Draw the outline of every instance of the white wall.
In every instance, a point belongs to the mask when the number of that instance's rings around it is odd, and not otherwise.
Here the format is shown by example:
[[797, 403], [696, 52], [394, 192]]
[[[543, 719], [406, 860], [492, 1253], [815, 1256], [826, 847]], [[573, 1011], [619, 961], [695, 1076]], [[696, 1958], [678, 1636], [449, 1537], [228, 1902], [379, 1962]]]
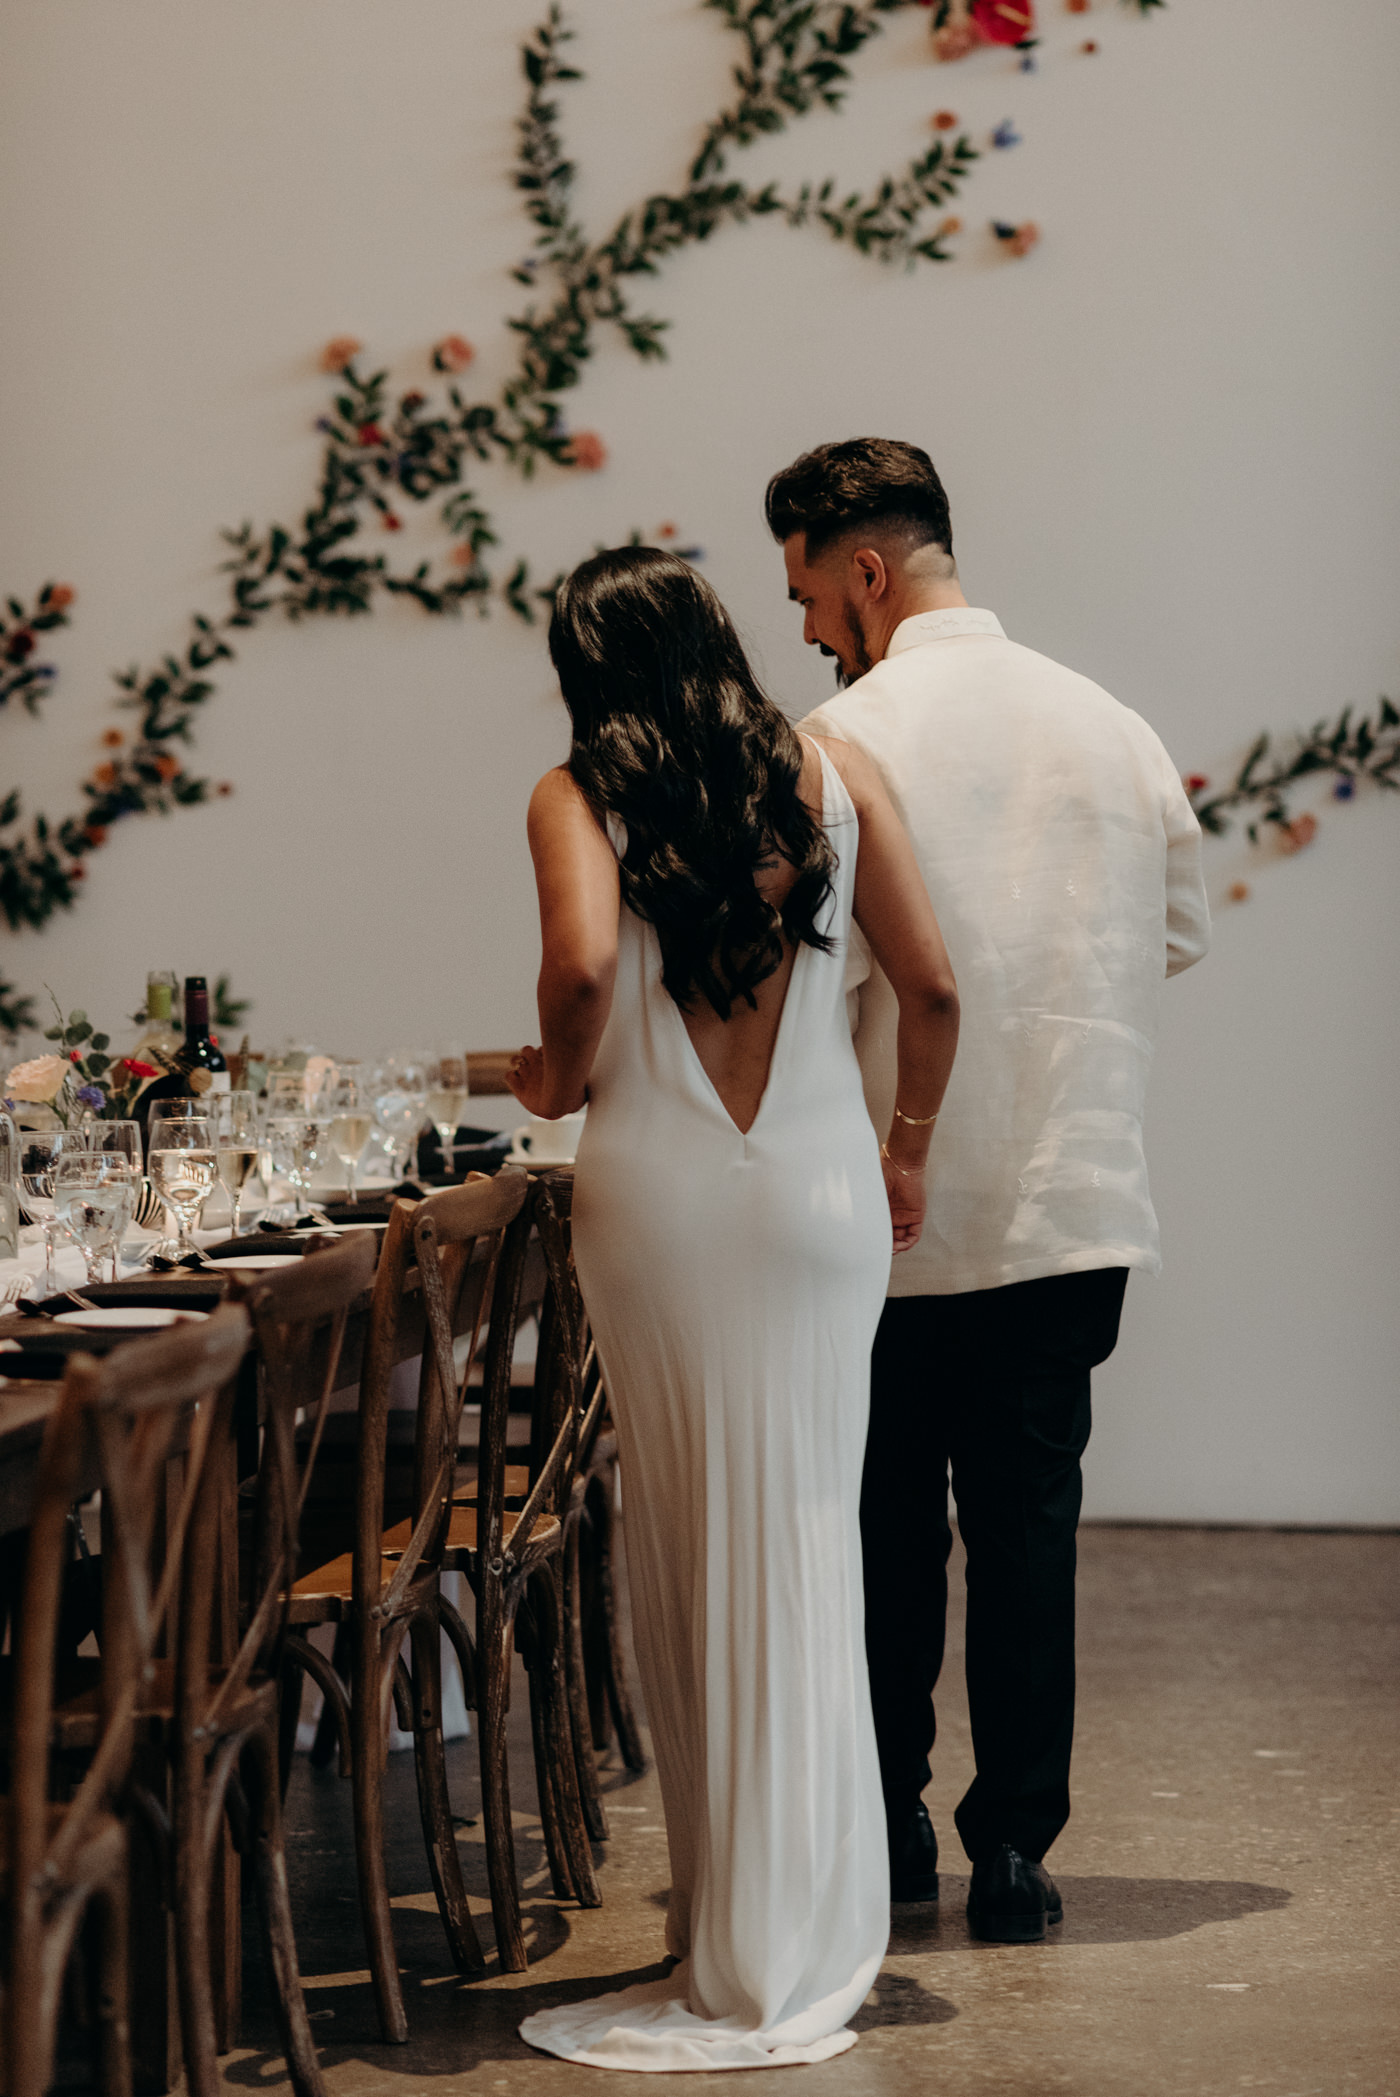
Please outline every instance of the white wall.
[[[929, 111], [950, 105], [979, 133], [1011, 114], [1026, 142], [981, 164], [959, 208], [970, 229], [953, 266], [889, 274], [815, 236], [755, 225], [679, 257], [649, 297], [674, 323], [670, 364], [644, 370], [608, 341], [570, 411], [612, 447], [605, 475], [490, 484], [511, 535], [546, 568], [669, 516], [710, 549], [708, 566], [783, 702], [802, 711], [829, 690], [827, 666], [804, 653], [758, 509], [766, 474], [814, 440], [875, 430], [927, 443], [949, 483], [966, 588], [1019, 638], [1092, 674], [1154, 722], [1184, 767], [1222, 771], [1247, 738], [1395, 690], [1394, 121], [1400, 13], [1376, 0], [1320, 14], [1311, 0], [1177, 0], [1149, 24], [1106, 2], [1073, 20], [1046, 0], [1047, 57], [1034, 78], [990, 55], [940, 72], [927, 62], [927, 15], [912, 9], [865, 57], [845, 116], [813, 118], [748, 156], [754, 174], [869, 176], [922, 148]], [[45, 720], [4, 723], [14, 774], [37, 806], [68, 808], [109, 716], [105, 672], [177, 642], [190, 608], [217, 604], [218, 525], [294, 514], [312, 486], [317, 346], [348, 329], [410, 383], [426, 378], [426, 344], [451, 328], [476, 340], [484, 392], [506, 371], [524, 225], [509, 180], [518, 38], [543, 8], [520, 0], [256, 0], [203, 9], [175, 0], [14, 0], [0, 15], [0, 348], [5, 370], [0, 588], [70, 579], [82, 593]], [[1121, 1350], [1101, 1377], [1089, 1504], [1095, 1514], [1375, 1522], [1400, 1513], [1394, 1405], [1397, 954], [1390, 930], [1400, 824], [1374, 797], [1331, 815], [1308, 856], [1260, 870], [1249, 906], [1222, 910], [1213, 957], [1171, 990], [1148, 1132], [1168, 1270], [1132, 1284]], [[530, 782], [564, 747], [541, 639], [504, 622], [435, 623], [399, 606], [365, 621], [264, 628], [251, 637], [206, 716], [197, 761], [238, 786], [232, 801], [117, 831], [73, 916], [0, 952], [1, 970], [121, 1027], [150, 965], [227, 971], [257, 1002], [254, 1033], [367, 1051], [460, 1029], [479, 1047], [530, 1035], [536, 944], [521, 815]], [[584, 84], [566, 114], [593, 225], [679, 175], [697, 124], [724, 91], [728, 39], [690, 0], [578, 0]], [[1038, 218], [1044, 244], [1016, 266], [990, 254], [989, 217]], [[1208, 851], [1215, 894], [1240, 870], [1229, 844]]]

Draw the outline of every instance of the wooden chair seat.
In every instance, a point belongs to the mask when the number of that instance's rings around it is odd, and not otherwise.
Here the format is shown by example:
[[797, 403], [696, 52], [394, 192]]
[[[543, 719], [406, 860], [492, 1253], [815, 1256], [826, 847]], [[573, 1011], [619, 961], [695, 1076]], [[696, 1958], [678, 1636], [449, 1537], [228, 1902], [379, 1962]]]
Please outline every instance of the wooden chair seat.
[[[345, 1553], [327, 1562], [298, 1581], [291, 1590], [288, 1620], [291, 1625], [339, 1621], [350, 1609], [353, 1591], [353, 1553]], [[386, 1553], [383, 1562], [383, 1579], [387, 1583], [393, 1572], [397, 1557]]]
[[[505, 1464], [504, 1469], [504, 1499], [508, 1502], [514, 1500], [523, 1502], [528, 1496], [530, 1489], [530, 1468], [528, 1464]], [[458, 1507], [474, 1505], [479, 1498], [478, 1483], [473, 1466], [469, 1475], [453, 1489], [453, 1504]]]
[[[444, 1547], [444, 1558], [458, 1552], [475, 1556], [478, 1546], [478, 1510], [474, 1504], [454, 1504]], [[560, 1525], [558, 1517], [542, 1515], [535, 1521], [525, 1547], [526, 1561], [535, 1555], [545, 1557], [558, 1547]], [[412, 1524], [406, 1520], [386, 1531], [382, 1540], [387, 1559], [406, 1548], [412, 1532]], [[508, 1549], [520, 1519], [519, 1513], [506, 1512], [502, 1520], [502, 1544]]]
[[[71, 1752], [88, 1752], [95, 1746], [101, 1722], [101, 1660], [83, 1658], [67, 1664], [60, 1679], [60, 1695], [54, 1705], [50, 1736], [54, 1748]], [[176, 1713], [176, 1661], [170, 1657], [157, 1657], [147, 1664], [146, 1679], [132, 1713], [133, 1724], [147, 1735], [173, 1727]], [[276, 1712], [277, 1684], [268, 1676], [254, 1676], [226, 1707], [227, 1723], [236, 1728], [259, 1723]], [[207, 1678], [211, 1699], [227, 1678], [227, 1668], [210, 1668]]]
[[[84, 1868], [92, 1868], [95, 1874], [105, 1875], [119, 1866], [126, 1841], [126, 1831], [121, 1821], [113, 1815], [102, 1814], [95, 1817], [91, 1831], [84, 1845]], [[10, 1799], [0, 1794], [0, 1891], [8, 1892], [11, 1871], [10, 1842]], [[67, 1804], [50, 1802], [46, 1808], [46, 1830], [50, 1841], [60, 1830], [69, 1810]]]

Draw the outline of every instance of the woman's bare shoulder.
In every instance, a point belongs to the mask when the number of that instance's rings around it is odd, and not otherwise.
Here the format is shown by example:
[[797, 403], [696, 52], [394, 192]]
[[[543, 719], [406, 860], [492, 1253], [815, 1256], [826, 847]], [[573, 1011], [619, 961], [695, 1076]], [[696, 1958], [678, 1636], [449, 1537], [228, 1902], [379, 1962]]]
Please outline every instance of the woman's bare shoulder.
[[804, 737], [810, 736], [819, 743], [845, 785], [859, 813], [874, 797], [884, 800], [885, 796], [878, 771], [870, 759], [853, 744], [828, 732], [804, 731]]

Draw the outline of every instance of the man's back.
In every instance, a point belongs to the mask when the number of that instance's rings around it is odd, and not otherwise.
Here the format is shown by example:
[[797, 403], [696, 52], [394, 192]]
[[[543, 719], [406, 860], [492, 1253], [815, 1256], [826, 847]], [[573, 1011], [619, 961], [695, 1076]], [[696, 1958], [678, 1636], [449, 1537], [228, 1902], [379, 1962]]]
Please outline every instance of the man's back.
[[[1199, 866], [1199, 830], [1167, 753], [1147, 724], [1084, 677], [1007, 640], [989, 612], [954, 610], [922, 614], [899, 625], [883, 662], [803, 724], [852, 742], [875, 762], [911, 836], [957, 975], [963, 1013], [959, 1055], [932, 1146], [928, 1218], [920, 1245], [895, 1262], [894, 1295], [952, 1293], [1110, 1265], [1160, 1266], [1142, 1147], [1141, 1120], [1162, 982], [1205, 952], [1209, 925]], [[860, 985], [857, 1043], [874, 1124], [886, 1128], [893, 1106], [896, 1006], [880, 973], [872, 968]]]

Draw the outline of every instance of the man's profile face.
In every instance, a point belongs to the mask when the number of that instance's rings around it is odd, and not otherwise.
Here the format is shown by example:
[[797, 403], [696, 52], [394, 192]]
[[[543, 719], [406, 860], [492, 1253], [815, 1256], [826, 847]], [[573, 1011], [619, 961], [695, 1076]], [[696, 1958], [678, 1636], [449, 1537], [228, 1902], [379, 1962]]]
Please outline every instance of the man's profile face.
[[806, 555], [806, 534], [799, 532], [783, 542], [790, 599], [802, 607], [804, 614], [803, 639], [837, 661], [840, 683], [849, 685], [874, 665], [862, 622], [856, 570], [848, 552], [835, 546], [809, 564]]

